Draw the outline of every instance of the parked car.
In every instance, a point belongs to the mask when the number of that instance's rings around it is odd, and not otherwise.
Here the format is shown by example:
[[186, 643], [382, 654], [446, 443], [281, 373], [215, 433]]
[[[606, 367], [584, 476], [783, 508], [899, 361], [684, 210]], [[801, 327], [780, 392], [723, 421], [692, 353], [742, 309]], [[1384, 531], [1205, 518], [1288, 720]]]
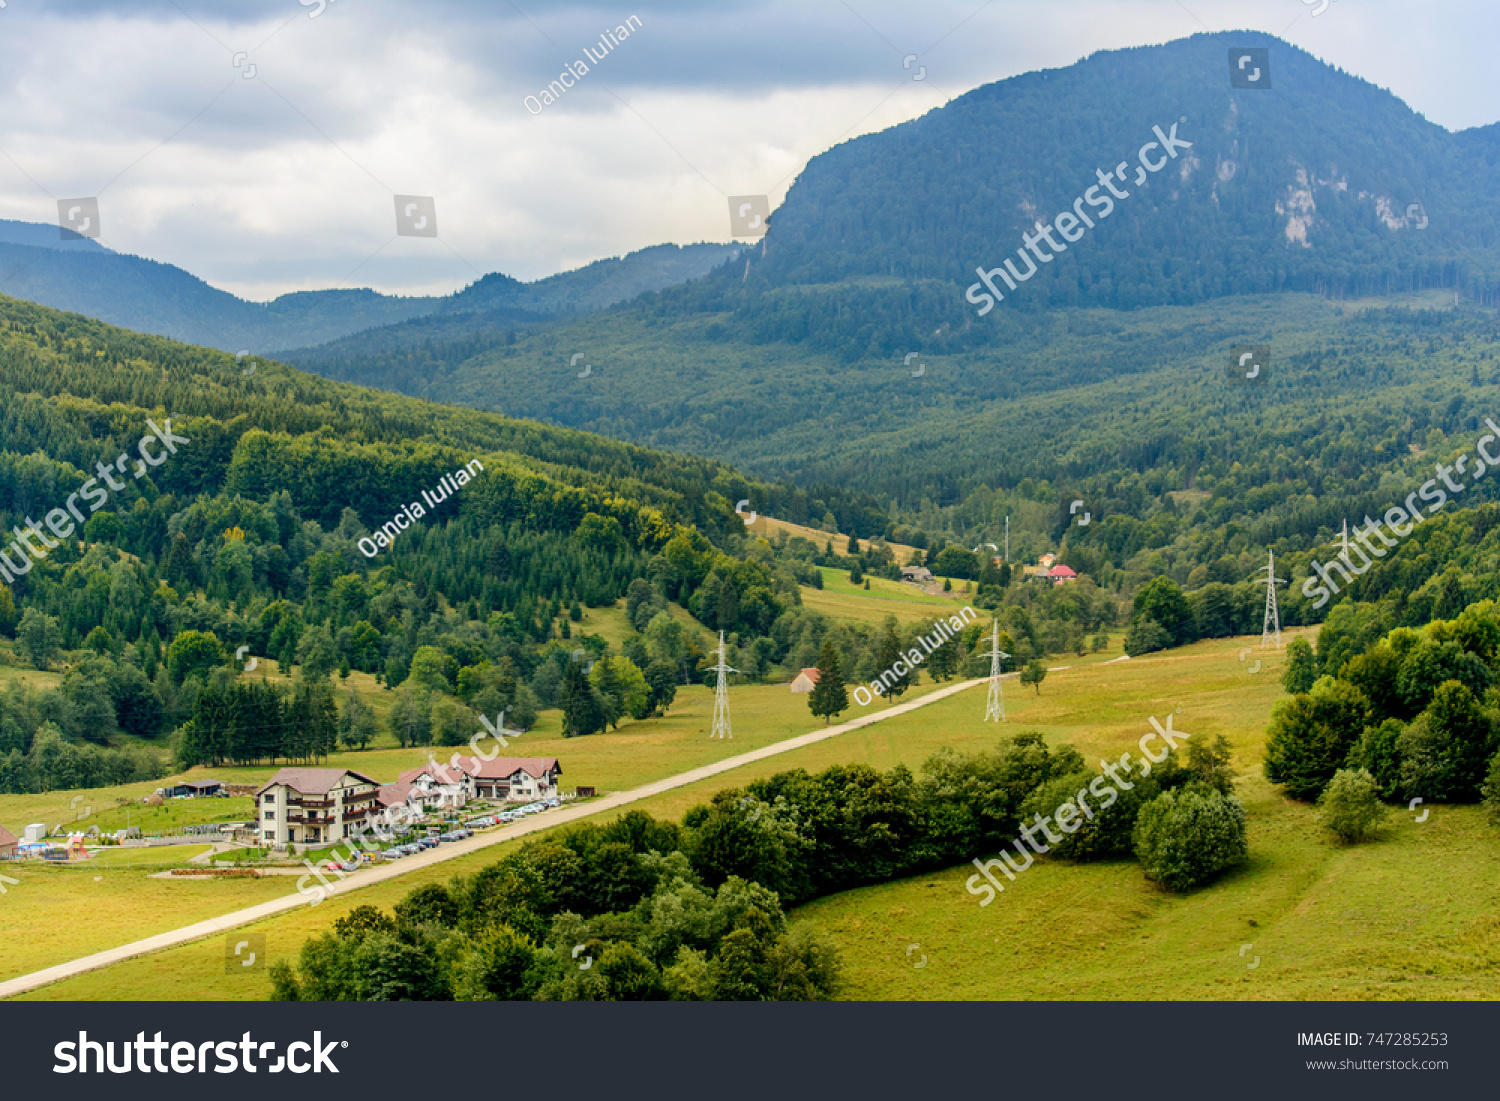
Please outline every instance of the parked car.
[[552, 797], [545, 800], [545, 805], [550, 808], [555, 808], [560, 807], [561, 803], [560, 798]]

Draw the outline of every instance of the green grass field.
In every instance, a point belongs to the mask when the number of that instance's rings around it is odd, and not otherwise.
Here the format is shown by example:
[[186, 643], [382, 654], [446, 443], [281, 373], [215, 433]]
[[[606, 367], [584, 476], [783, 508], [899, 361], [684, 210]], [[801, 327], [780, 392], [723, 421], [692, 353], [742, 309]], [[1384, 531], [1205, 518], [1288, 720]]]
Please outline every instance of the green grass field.
[[195, 857], [209, 851], [213, 847], [208, 844], [185, 844], [135, 848], [110, 848], [97, 852], [89, 862], [75, 866], [82, 868], [128, 868], [151, 867], [156, 869], [182, 866]]
[[[841, 947], [849, 997], [865, 999], [1418, 999], [1500, 997], [1500, 876], [1500, 834], [1476, 808], [1435, 806], [1424, 824], [1395, 809], [1376, 840], [1353, 848], [1336, 844], [1317, 827], [1314, 808], [1285, 799], [1262, 779], [1260, 764], [1266, 718], [1278, 697], [1282, 653], [1262, 653], [1259, 673], [1238, 656], [1249, 640], [1234, 638], [1105, 666], [1098, 658], [1049, 675], [1039, 694], [1007, 684], [1008, 733], [1036, 728], [1052, 742], [1072, 742], [1091, 760], [1133, 749], [1152, 717], [1175, 713], [1175, 727], [1200, 738], [1228, 737], [1250, 821], [1251, 860], [1216, 883], [1180, 897], [1152, 886], [1130, 860], [1078, 866], [1042, 858], [985, 908], [964, 887], [971, 865], [817, 899], [794, 915], [819, 924]], [[942, 745], [970, 751], [995, 744], [1001, 728], [982, 722], [984, 689], [978, 686], [927, 708], [634, 804], [658, 816], [675, 817], [714, 792], [786, 769], [856, 762], [915, 767]], [[129, 961], [34, 992], [34, 999], [263, 998], [268, 991], [263, 975], [224, 977], [222, 943], [216, 939]], [[665, 775], [718, 755], [699, 732], [675, 734], [641, 725], [628, 747], [622, 731], [568, 746], [597, 775]], [[388, 907], [414, 886], [484, 867], [496, 854], [490, 850], [260, 923], [271, 958], [293, 957], [304, 939], [363, 902]], [[737, 751], [776, 739], [751, 726], [783, 724], [776, 738], [811, 728], [801, 696], [790, 706], [784, 689], [735, 689]], [[266, 888], [264, 881], [183, 885], [188, 909], [198, 913], [206, 893], [247, 906]], [[707, 725], [709, 697], [684, 703], [684, 726]], [[631, 754], [657, 756], [660, 769], [629, 766]], [[29, 877], [0, 904], [13, 905], [33, 882]], [[0, 974], [17, 972], [0, 947]], [[172, 926], [195, 919], [174, 906]], [[102, 897], [113, 890], [84, 879]]]
[[[785, 685], [732, 687], [731, 696], [736, 735], [732, 741], [711, 740], [713, 696], [703, 685], [683, 688], [668, 716], [622, 724], [619, 730], [580, 739], [561, 738], [559, 712], [544, 712], [538, 727], [512, 742], [507, 752], [519, 756], [558, 756], [565, 790], [582, 783], [604, 792], [630, 788], [806, 732], [817, 725], [808, 712], [806, 695], [791, 694]], [[90, 885], [84, 893], [98, 904], [81, 907], [63, 928], [54, 928], [57, 913], [52, 904], [54, 879], [37, 878], [43, 888], [35, 891], [13, 887], [9, 896], [0, 899], [0, 920], [7, 934], [0, 946], [0, 979], [11, 977], [257, 903], [294, 889], [289, 881], [268, 889], [265, 880], [224, 880], [188, 886], [182, 897], [189, 905], [186, 911], [174, 905], [177, 894], [159, 894], [164, 882], [145, 878], [153, 866], [135, 878], [123, 875]], [[431, 747], [334, 754], [327, 767], [348, 767], [384, 781], [425, 762], [429, 752], [443, 760], [456, 750]], [[41, 820], [39, 808], [66, 808], [70, 795], [59, 793], [49, 796], [0, 796], [0, 822]], [[232, 783], [262, 782], [276, 770], [265, 767], [196, 770], [188, 775], [208, 775]], [[13, 874], [23, 879], [23, 888], [34, 878], [69, 871], [28, 865]], [[204, 806], [218, 808], [241, 800], [172, 801], [167, 808]], [[137, 890], [143, 885], [153, 905], [137, 911]], [[126, 789], [110, 788], [87, 793], [98, 802]], [[482, 867], [493, 855], [450, 862], [453, 868], [471, 859]], [[332, 912], [341, 900], [331, 900], [319, 913]], [[392, 899], [408, 891], [404, 876]], [[907, 698], [933, 690], [929, 682]], [[130, 922], [118, 921], [117, 913], [132, 913]], [[134, 785], [131, 790], [154, 789], [155, 785]], [[181, 890], [184, 884], [166, 883], [164, 887]]]
[[887, 614], [894, 614], [901, 623], [916, 622], [930, 619], [943, 612], [956, 612], [968, 601], [958, 592], [936, 596], [929, 595], [912, 585], [869, 576], [870, 590], [850, 583], [848, 571], [830, 567], [818, 567], [823, 576], [823, 589], [800, 586], [803, 605], [834, 618], [867, 625], [882, 623]]

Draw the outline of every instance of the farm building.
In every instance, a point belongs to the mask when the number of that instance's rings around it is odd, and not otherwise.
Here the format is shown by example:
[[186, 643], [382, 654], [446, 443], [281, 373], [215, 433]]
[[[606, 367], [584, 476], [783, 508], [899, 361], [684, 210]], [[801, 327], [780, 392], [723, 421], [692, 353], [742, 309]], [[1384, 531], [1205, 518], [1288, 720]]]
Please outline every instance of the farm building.
[[819, 669], [815, 668], [803, 668], [791, 683], [790, 689], [791, 693], [810, 693], [818, 681], [819, 677]]
[[906, 566], [901, 568], [902, 577], [903, 581], [921, 584], [931, 583], [936, 580], [930, 569], [924, 566]]
[[165, 789], [161, 792], [166, 798], [219, 796], [224, 793], [224, 784], [218, 780], [206, 780], [180, 783]]

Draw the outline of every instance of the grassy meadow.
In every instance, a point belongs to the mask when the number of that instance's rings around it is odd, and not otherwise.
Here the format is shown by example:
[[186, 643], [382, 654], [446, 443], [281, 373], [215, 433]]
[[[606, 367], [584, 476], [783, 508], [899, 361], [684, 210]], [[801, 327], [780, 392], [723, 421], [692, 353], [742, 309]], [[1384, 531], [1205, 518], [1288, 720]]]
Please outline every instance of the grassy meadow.
[[823, 580], [823, 589], [799, 586], [803, 604], [832, 618], [868, 625], [882, 623], [887, 615], [895, 615], [900, 623], [913, 623], [931, 619], [941, 613], [953, 613], [968, 603], [966, 595], [956, 590], [964, 583], [958, 582], [954, 592], [938, 596], [930, 595], [913, 585], [867, 575], [869, 591], [850, 582], [849, 571], [832, 567], [819, 567]]
[[[0, 979], [12, 977], [260, 902], [295, 889], [288, 880], [226, 879], [207, 882], [165, 882], [147, 878], [171, 863], [158, 854], [183, 850], [178, 863], [202, 851], [203, 846], [175, 846], [142, 851], [140, 872], [128, 875], [129, 863], [115, 865], [122, 873], [94, 883], [96, 860], [57, 868], [26, 864], [9, 873], [23, 882], [0, 899]], [[582, 784], [607, 792], [631, 788], [807, 732], [817, 725], [808, 712], [806, 695], [790, 693], [785, 685], [731, 687], [734, 740], [711, 740], [713, 698], [711, 690], [697, 684], [680, 690], [669, 715], [636, 722], [624, 721], [619, 729], [586, 738], [563, 739], [560, 712], [544, 712], [537, 727], [510, 743], [509, 754], [524, 756], [557, 756], [561, 764], [565, 791]], [[334, 753], [326, 767], [347, 767], [381, 780], [394, 780], [401, 770], [425, 764], [430, 753], [444, 760], [453, 748], [419, 747]], [[69, 820], [68, 805], [76, 792], [29, 796], [0, 796], [0, 823]], [[276, 769], [267, 767], [194, 769], [187, 776], [212, 776], [229, 783], [263, 783]], [[247, 798], [171, 801], [162, 811], [203, 808], [215, 811], [207, 820], [215, 820], [227, 805], [250, 804]], [[99, 807], [128, 791], [147, 793], [159, 784], [93, 790], [85, 794]], [[483, 854], [447, 862], [437, 878], [446, 878], [471, 860], [478, 868], [494, 858]], [[419, 881], [401, 877], [392, 901]], [[343, 903], [337, 898], [318, 908], [320, 918]], [[929, 682], [907, 695], [908, 701], [934, 689]], [[67, 886], [82, 880], [81, 895]], [[148, 807], [131, 810], [133, 822]], [[857, 707], [843, 717], [865, 713]], [[68, 921], [58, 921], [74, 905]]]
[[[1180, 896], [1152, 886], [1132, 860], [1080, 865], [1042, 858], [986, 907], [964, 889], [970, 865], [829, 896], [801, 907], [794, 916], [814, 922], [836, 941], [845, 964], [846, 997], [860, 999], [1416, 999], [1500, 997], [1500, 834], [1475, 807], [1433, 806], [1426, 822], [1395, 808], [1375, 840], [1359, 846], [1340, 846], [1317, 826], [1315, 808], [1284, 798], [1262, 778], [1260, 767], [1267, 717], [1279, 697], [1283, 652], [1255, 652], [1259, 670], [1240, 653], [1258, 639], [1219, 639], [1120, 663], [1117, 648], [1081, 659], [1061, 656], [1038, 693], [1007, 681], [1007, 733], [1040, 729], [1051, 743], [1072, 742], [1092, 761], [1133, 750], [1153, 714], [1198, 738], [1228, 737], [1250, 828], [1250, 861], [1208, 887]], [[155, 867], [95, 862], [63, 868], [23, 868], [1, 904], [0, 976], [8, 977], [286, 893], [291, 884], [273, 879], [181, 882], [148, 879]], [[804, 698], [776, 685], [732, 688], [737, 738], [730, 744], [709, 741], [712, 694], [696, 685], [681, 692], [671, 714], [591, 738], [563, 741], [552, 711], [511, 752], [560, 757], [566, 787], [627, 788], [813, 729]], [[923, 709], [633, 804], [657, 816], [676, 817], [715, 792], [787, 769], [850, 763], [918, 768], [939, 747], [974, 751], [994, 744], [1002, 729], [983, 722], [984, 689], [979, 685]], [[36, 999], [259, 999], [269, 991], [263, 973], [225, 976], [221, 937], [115, 965], [30, 993]], [[257, 923], [271, 959], [294, 956], [304, 939], [364, 902], [388, 907], [415, 886], [475, 871], [496, 858], [493, 848]], [[331, 762], [385, 775], [425, 759], [426, 750], [383, 750], [337, 755]], [[245, 781], [270, 770], [219, 769], [219, 779]]]

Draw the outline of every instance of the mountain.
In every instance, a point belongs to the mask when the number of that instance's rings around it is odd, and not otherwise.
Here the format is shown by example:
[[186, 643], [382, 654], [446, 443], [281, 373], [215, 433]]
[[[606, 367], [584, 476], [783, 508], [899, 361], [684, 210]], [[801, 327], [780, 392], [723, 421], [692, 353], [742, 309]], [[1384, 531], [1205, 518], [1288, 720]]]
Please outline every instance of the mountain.
[[[544, 318], [597, 309], [704, 274], [736, 251], [735, 245], [655, 246], [525, 285], [504, 275], [489, 275], [455, 295], [440, 297], [396, 297], [364, 289], [295, 292], [266, 303], [249, 302], [214, 287], [175, 266], [115, 252], [86, 239], [63, 241], [56, 227], [0, 220], [0, 293], [92, 317], [128, 328], [231, 351], [246, 350], [259, 353], [326, 343], [369, 329], [395, 325], [434, 314], [445, 317], [439, 331], [449, 337], [502, 324], [533, 323]], [[392, 344], [401, 344], [403, 333], [391, 336]]]
[[383, 385], [367, 366], [356, 375], [343, 376], [334, 365], [338, 363], [430, 343], [460, 341], [468, 348], [488, 347], [505, 338], [507, 330], [550, 319], [602, 309], [703, 275], [737, 255], [741, 246], [701, 243], [687, 246], [662, 245], [641, 249], [622, 258], [611, 258], [527, 284], [497, 272], [484, 277], [457, 294], [440, 300], [434, 311], [417, 318], [370, 329], [316, 346], [285, 350], [281, 357], [290, 363], [322, 363], [320, 373], [372, 385]]
[[[1317, 442], [1308, 477], [1334, 499], [1395, 461], [1385, 450], [1356, 478], [1323, 432], [1357, 407], [1378, 436], [1421, 448], [1427, 431], [1462, 432], [1485, 403], [1490, 371], [1470, 382], [1463, 373], [1491, 356], [1488, 316], [1500, 270], [1500, 125], [1449, 134], [1379, 89], [1271, 36], [1236, 32], [1094, 55], [1064, 69], [1020, 76], [977, 89], [914, 121], [849, 141], [810, 161], [747, 260], [637, 301], [547, 327], [335, 357], [298, 353], [308, 370], [718, 458], [765, 476], [856, 487], [901, 503], [907, 523], [993, 539], [1007, 496], [966, 508], [970, 495], [1088, 488], [1111, 499], [1110, 509], [1144, 520], [1168, 492], [1195, 491], [1197, 473], [1213, 470], [1230, 514], [1260, 501], [1255, 486], [1291, 484], [1257, 453], [1266, 417]], [[1078, 238], [1036, 272], [984, 313], [965, 293], [1007, 256], [1024, 273], [1017, 250], [1038, 219], [1074, 209], [1075, 200], [1096, 225], [1062, 224]], [[1235, 346], [1270, 344], [1270, 382], [1245, 393], [1224, 371]], [[1231, 89], [1229, 53], [1242, 47], [1267, 50], [1271, 89]], [[1460, 309], [1456, 314], [1382, 318], [1340, 309], [1341, 299], [1390, 292], [1381, 304]], [[1100, 171], [1127, 164], [1109, 217], [1087, 200]], [[1428, 332], [1462, 350], [1440, 365], [1411, 334]], [[1337, 378], [1307, 379], [1323, 363], [1339, 363]], [[1313, 538], [1324, 518], [1306, 517], [1296, 529]], [[581, 352], [593, 369], [583, 380], [569, 364]]]
[[[916, 120], [843, 143], [811, 161], [771, 219], [764, 247], [751, 253], [749, 266], [666, 294], [667, 309], [732, 310], [733, 331], [751, 340], [794, 340], [853, 357], [917, 348], [946, 351], [1006, 341], [1013, 314], [1080, 305], [1116, 308], [1193, 303], [1220, 296], [1297, 290], [1343, 296], [1435, 287], [1459, 288], [1469, 301], [1500, 302], [1500, 230], [1494, 201], [1500, 182], [1495, 126], [1454, 134], [1416, 114], [1393, 95], [1258, 31], [1199, 35], [1159, 46], [1100, 52], [1064, 69], [1029, 73], [975, 89]], [[1229, 54], [1244, 47], [1267, 50], [1270, 88], [1231, 89]], [[993, 271], [1009, 256], [1018, 272], [1014, 291], [992, 276], [1005, 301], [987, 310], [978, 269]], [[1068, 215], [1034, 253], [1023, 248], [1023, 234]], [[1100, 187], [1099, 175], [1119, 167], [1114, 194]]]

